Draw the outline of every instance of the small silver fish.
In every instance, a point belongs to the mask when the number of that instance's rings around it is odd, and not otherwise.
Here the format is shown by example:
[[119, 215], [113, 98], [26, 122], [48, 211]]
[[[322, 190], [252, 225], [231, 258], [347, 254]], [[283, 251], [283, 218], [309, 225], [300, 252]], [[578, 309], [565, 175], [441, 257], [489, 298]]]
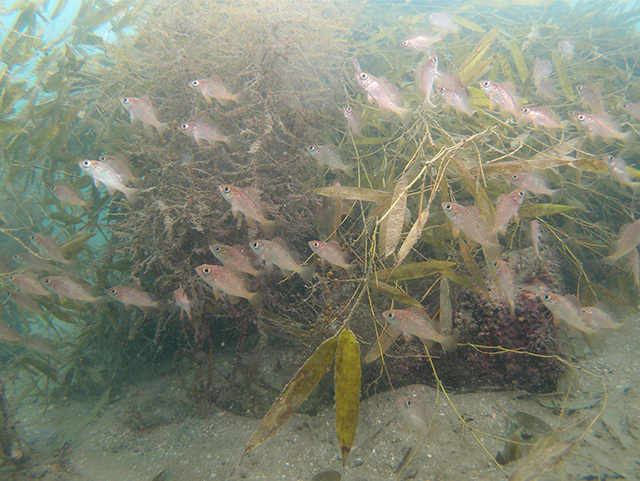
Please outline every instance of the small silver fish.
[[130, 115], [130, 119], [132, 123], [137, 120], [143, 123], [144, 126], [151, 125], [161, 134], [166, 128], [166, 124], [162, 123], [158, 120], [154, 109], [152, 105], [150, 97], [146, 95], [140, 98], [130, 97], [124, 97], [120, 99], [121, 104]]
[[30, 238], [32, 242], [37, 248], [40, 253], [43, 257], [49, 258], [59, 263], [68, 264], [73, 262], [65, 258], [55, 239], [49, 236], [41, 234], [32, 234]]
[[160, 307], [160, 303], [152, 299], [151, 296], [140, 287], [133, 285], [126, 286], [114, 286], [107, 289], [107, 293], [116, 300], [126, 305], [133, 305], [141, 308], [150, 307], [156, 308]]
[[507, 226], [513, 217], [517, 217], [518, 211], [524, 200], [526, 195], [524, 190], [515, 190], [507, 194], [503, 194], [498, 197], [496, 204], [495, 220], [492, 232], [494, 234], [505, 231]]
[[587, 334], [591, 334], [594, 331], [583, 322], [579, 306], [573, 301], [567, 298], [557, 294], [549, 292], [544, 292], [539, 296], [543, 303], [553, 315], [556, 322], [561, 321], [565, 322], [572, 328]]
[[215, 146], [216, 143], [221, 142], [231, 145], [230, 138], [222, 133], [216, 126], [203, 121], [190, 121], [182, 123], [179, 127], [179, 130], [184, 134], [192, 136], [199, 147], [203, 147], [205, 142], [211, 147]]
[[502, 260], [496, 260], [495, 265], [497, 276], [497, 284], [500, 291], [510, 305], [511, 318], [513, 319], [515, 314], [515, 300], [516, 294], [515, 273], [509, 264]]
[[609, 256], [604, 258], [602, 262], [609, 263], [614, 263], [618, 259], [626, 255], [637, 248], [638, 244], [640, 244], [640, 220], [636, 220], [635, 222], [623, 225], [620, 229], [617, 239], [615, 242], [615, 251]]
[[455, 90], [451, 90], [443, 86], [438, 88], [438, 93], [444, 97], [446, 103], [456, 111], [460, 113], [464, 114], [468, 116], [472, 116], [475, 112], [471, 107], [469, 99], [467, 95], [459, 91]]
[[535, 220], [530, 221], [530, 232], [532, 244], [537, 257], [541, 260], [540, 249], [540, 243], [542, 235], [541, 227], [540, 226], [539, 221], [534, 219]]
[[518, 172], [510, 175], [510, 181], [519, 188], [535, 195], [547, 195], [553, 200], [558, 200], [562, 192], [560, 189], [550, 189], [544, 177], [535, 172]]
[[[398, 88], [393, 85], [386, 79], [382, 77], [378, 78], [361, 70], [356, 73], [356, 79], [360, 86], [367, 92], [369, 101], [375, 101], [380, 108], [391, 111], [400, 117], [403, 121], [407, 120], [410, 114], [409, 110], [404, 108], [402, 100]], [[359, 65], [355, 60], [354, 68]]]
[[22, 274], [14, 274], [9, 277], [9, 281], [15, 285], [19, 289], [24, 293], [27, 293], [39, 296], [49, 296], [52, 294], [44, 288], [40, 282], [36, 278], [29, 274], [24, 273]]
[[181, 310], [181, 320], [185, 314], [185, 312], [189, 320], [192, 320], [191, 307], [192, 309], [192, 303], [188, 297], [183, 287], [181, 285], [173, 291], [174, 300], [176, 304]]
[[550, 101], [555, 101], [555, 95], [551, 84], [550, 77], [553, 66], [551, 61], [542, 59], [536, 58], [534, 62], [533, 75], [533, 82], [536, 89], [541, 96]]
[[199, 79], [190, 81], [189, 86], [202, 94], [205, 99], [208, 103], [212, 103], [211, 99], [214, 98], [220, 101], [231, 101], [237, 103], [241, 103], [241, 100], [238, 94], [232, 94], [225, 86], [219, 76], [213, 75], [207, 79]]
[[195, 269], [198, 275], [208, 284], [212, 287], [216, 296], [221, 292], [228, 295], [231, 301], [235, 302], [241, 298], [247, 299], [253, 307], [259, 307], [262, 303], [263, 297], [261, 293], [248, 291], [245, 285], [244, 279], [235, 272], [226, 267], [204, 264], [199, 266]]
[[248, 225], [253, 226], [257, 223], [261, 225], [266, 231], [273, 231], [275, 228], [275, 221], [267, 220], [264, 214], [264, 208], [259, 199], [259, 193], [251, 189], [244, 189], [229, 185], [220, 185], [218, 188], [223, 197], [231, 206], [233, 216], [238, 218], [238, 213], [241, 213], [246, 217]]
[[636, 103], [623, 103], [622, 108], [627, 112], [630, 117], [636, 119], [636, 120], [640, 119], [640, 102]]
[[437, 69], [438, 67], [438, 60], [437, 56], [432, 56], [423, 64], [416, 69], [415, 82], [417, 89], [424, 95], [423, 108], [434, 105], [431, 101], [431, 93], [435, 79], [438, 73]]
[[130, 188], [125, 185], [121, 176], [108, 164], [103, 162], [90, 160], [84, 160], [78, 163], [83, 172], [93, 178], [96, 189], [101, 184], [105, 186], [111, 195], [116, 191], [122, 192], [125, 196], [130, 204], [135, 203], [140, 192], [135, 188]]
[[430, 402], [426, 394], [421, 392], [410, 395], [400, 396], [396, 399], [396, 405], [401, 416], [407, 425], [414, 433], [418, 441], [422, 442], [433, 443], [442, 432], [442, 427], [438, 421], [438, 417], [431, 408], [432, 402]]
[[590, 328], [597, 331], [608, 329], [618, 329], [622, 324], [614, 321], [608, 313], [601, 309], [596, 307], [586, 307], [581, 310], [585, 325]]
[[588, 132], [590, 138], [593, 140], [598, 136], [607, 139], [614, 139], [629, 143], [633, 138], [633, 131], [631, 130], [625, 133], [621, 132], [618, 126], [605, 115], [599, 115], [576, 112], [570, 112], [569, 114], [573, 120], [579, 124], [584, 130]]
[[493, 244], [497, 244], [497, 240], [489, 237], [489, 230], [483, 221], [480, 211], [474, 206], [470, 206], [466, 207], [452, 202], [443, 202], [441, 205], [445, 214], [457, 229], [463, 233], [469, 239], [480, 244], [484, 247], [489, 247]]
[[361, 129], [361, 115], [356, 109], [351, 106], [343, 106], [343, 113], [352, 132], [354, 136], [359, 137], [363, 137]]
[[490, 103], [490, 108], [493, 108], [494, 103], [502, 111], [510, 114], [517, 119], [521, 116], [521, 110], [519, 106], [519, 101], [515, 93], [515, 88], [511, 82], [507, 82], [499, 83], [488, 80], [484, 80], [480, 82], [480, 86], [484, 93], [489, 97]]
[[441, 31], [445, 35], [451, 33], [456, 33], [460, 30], [454, 19], [452, 15], [446, 12], [432, 12], [428, 15], [428, 19], [432, 26], [434, 28]]
[[347, 174], [351, 174], [352, 169], [343, 162], [339, 152], [335, 147], [328, 145], [319, 145], [315, 144], [306, 146], [306, 152], [320, 165], [328, 168], [333, 171], [337, 170], [345, 172]]
[[227, 246], [219, 244], [210, 245], [209, 248], [213, 255], [224, 265], [232, 268], [239, 272], [246, 273], [253, 276], [259, 275], [259, 271], [255, 268], [251, 259], [243, 246]]
[[558, 44], [557, 50], [560, 56], [570, 59], [573, 57], [575, 50], [573, 42], [566, 40], [561, 40]]
[[67, 184], [57, 184], [53, 186], [52, 185], [51, 190], [52, 194], [62, 202], [75, 206], [86, 207], [86, 202], [81, 198], [79, 196], [73, 187]]
[[624, 160], [611, 155], [603, 155], [602, 158], [611, 174], [621, 185], [625, 185], [635, 190], [640, 187], [640, 182], [633, 182]]
[[454, 350], [457, 344], [456, 336], [450, 335], [443, 335], [428, 315], [425, 310], [420, 307], [414, 306], [407, 309], [395, 309], [382, 312], [383, 319], [400, 329], [405, 335], [405, 337], [416, 336], [427, 344], [435, 342], [441, 344], [442, 348], [447, 351]]
[[270, 240], [260, 239], [252, 242], [250, 246], [254, 253], [264, 261], [268, 266], [275, 265], [282, 271], [284, 275], [288, 277], [296, 273], [307, 283], [311, 282], [315, 272], [313, 267], [298, 263], [281, 238], [277, 238]]
[[556, 129], [560, 129], [564, 127], [559, 117], [547, 106], [539, 106], [535, 107], [527, 107], [521, 110], [521, 115], [519, 118], [519, 123], [527, 122], [531, 122], [537, 131], [538, 126], [551, 130]]
[[70, 299], [93, 303], [99, 300], [99, 298], [92, 295], [90, 291], [86, 287], [81, 284], [82, 281], [72, 278], [76, 276], [49, 276], [41, 279], [42, 284], [49, 290], [63, 297]]
[[600, 113], [604, 113], [603, 105], [602, 96], [599, 90], [595, 87], [587, 85], [578, 85], [576, 88], [579, 97], [582, 103], [586, 106], [590, 108], [593, 112]]
[[343, 268], [349, 276], [353, 276], [355, 267], [355, 265], [348, 263], [346, 254], [342, 250], [339, 244], [334, 241], [325, 242], [317, 240], [308, 241], [308, 244], [314, 253], [319, 256], [322, 260], [339, 267]]
[[108, 155], [102, 155], [98, 157], [98, 161], [102, 162], [111, 167], [121, 178], [125, 185], [137, 185], [142, 181], [134, 175], [133, 169], [129, 161], [124, 156], [118, 155], [114, 156]]
[[399, 43], [401, 47], [407, 50], [420, 51], [427, 50], [433, 45], [443, 38], [439, 35], [433, 36], [422, 33], [415, 33], [404, 39]]

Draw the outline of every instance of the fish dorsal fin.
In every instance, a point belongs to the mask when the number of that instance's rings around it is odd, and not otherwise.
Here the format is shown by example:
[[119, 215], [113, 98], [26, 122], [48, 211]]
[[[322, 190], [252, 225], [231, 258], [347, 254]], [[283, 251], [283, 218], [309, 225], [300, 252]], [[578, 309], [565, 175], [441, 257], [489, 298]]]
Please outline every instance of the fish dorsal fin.
[[431, 318], [430, 317], [422, 306], [411, 306], [406, 310], [408, 311], [415, 315], [417, 315], [424, 319], [425, 321], [432, 322]]
[[484, 221], [483, 220], [483, 216], [482, 213], [478, 207], [474, 205], [471, 205], [466, 207], [467, 211], [480, 222]]
[[207, 80], [217, 83], [221, 84], [222, 83], [222, 79], [217, 75], [215, 74], [213, 74], [209, 76]]
[[343, 250], [340, 244], [335, 240], [328, 240], [330, 241], [326, 241], [325, 243], [327, 246], [340, 252], [343, 252]]
[[239, 244], [236, 244], [232, 246], [229, 246], [229, 248], [234, 250], [245, 256], [248, 255], [248, 250], [243, 245]]
[[279, 247], [290, 253], [290, 248], [288, 243], [284, 238], [280, 237], [276, 237], [272, 239], [269, 241], [275, 244]]
[[538, 111], [538, 112], [542, 113], [547, 116], [554, 117], [556, 117], [555, 113], [551, 110], [551, 108], [546, 105], [541, 105], [539, 106], [533, 108], [533, 109]]
[[626, 233], [632, 224], [633, 223], [629, 223], [621, 226], [619, 231], [618, 236], [620, 238]]
[[235, 267], [227, 265], [226, 265], [222, 268], [225, 270], [240, 283], [244, 286], [245, 281], [245, 277], [242, 272], [238, 271]]
[[500, 85], [503, 90], [514, 99], [517, 97], [515, 87], [512, 82], [508, 81], [506, 81], [500, 84]]
[[152, 102], [150, 96], [145, 94], [146, 95], [144, 95], [138, 98], [146, 104], [150, 106], [152, 106]]

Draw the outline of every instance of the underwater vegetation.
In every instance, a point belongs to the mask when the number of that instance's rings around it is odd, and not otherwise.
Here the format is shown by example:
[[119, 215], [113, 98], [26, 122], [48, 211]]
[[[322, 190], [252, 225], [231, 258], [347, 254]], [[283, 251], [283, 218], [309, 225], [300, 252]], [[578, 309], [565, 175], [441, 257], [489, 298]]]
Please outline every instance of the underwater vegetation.
[[[42, 36], [46, 21], [60, 13], [65, 1], [46, 14], [42, 2], [19, 2], [7, 12], [0, 50], [0, 129], [2, 200], [0, 219], [3, 303], [0, 321], [0, 357], [11, 369], [18, 402], [36, 394], [45, 400], [91, 395], [106, 404], [113, 387], [150, 365], [173, 363], [184, 372], [192, 402], [265, 416], [245, 453], [267, 440], [293, 415], [333, 365], [336, 423], [343, 462], [349, 454], [357, 429], [359, 396], [417, 381], [443, 389], [513, 388], [554, 393], [576, 343], [592, 343], [637, 313], [640, 274], [637, 166], [639, 85], [633, 75], [638, 63], [640, 9], [633, 4], [603, 1], [441, 2], [428, 6], [331, 2], [179, 2], [159, 1], [85, 1], [68, 29], [54, 39]], [[290, 383], [285, 387], [252, 381], [257, 353], [271, 349], [291, 350]], [[214, 362], [219, 351], [234, 350], [233, 368], [224, 370]], [[94, 32], [107, 24], [114, 37], [108, 41]], [[558, 462], [576, 445], [574, 440], [554, 455]]]

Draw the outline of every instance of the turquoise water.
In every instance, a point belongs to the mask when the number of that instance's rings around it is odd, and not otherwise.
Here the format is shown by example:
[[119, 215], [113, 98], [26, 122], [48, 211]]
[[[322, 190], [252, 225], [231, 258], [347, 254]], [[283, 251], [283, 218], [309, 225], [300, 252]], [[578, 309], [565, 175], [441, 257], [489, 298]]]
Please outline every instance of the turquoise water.
[[421, 479], [637, 479], [638, 405], [634, 384], [640, 271], [638, 130], [640, 94], [636, 73], [639, 47], [637, 2], [297, 2], [279, 1], [207, 2], [5, 2], [2, 14], [0, 98], [0, 243], [2, 310], [0, 314], [0, 479], [313, 479]]

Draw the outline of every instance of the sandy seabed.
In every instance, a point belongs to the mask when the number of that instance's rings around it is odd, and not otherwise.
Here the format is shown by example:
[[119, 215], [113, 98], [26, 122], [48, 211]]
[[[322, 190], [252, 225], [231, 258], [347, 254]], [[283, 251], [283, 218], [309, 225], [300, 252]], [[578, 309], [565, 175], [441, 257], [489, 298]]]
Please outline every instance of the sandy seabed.
[[[562, 414], [551, 408], [551, 397], [512, 391], [451, 394], [451, 402], [468, 423], [464, 426], [444, 396], [439, 396], [437, 411], [445, 432], [432, 444], [420, 443], [406, 427], [396, 408], [395, 396], [424, 390], [435, 401], [436, 392], [427, 386], [415, 385], [376, 395], [363, 401], [355, 445], [343, 471], [334, 426], [334, 410], [328, 409], [316, 416], [296, 415], [273, 437], [240, 460], [244, 447], [259, 423], [259, 419], [224, 412], [194, 413], [178, 376], [171, 374], [129, 387], [110, 403], [62, 450], [60, 437], [95, 405], [72, 402], [52, 406], [43, 414], [42, 405], [21, 406], [16, 415], [20, 431], [25, 437], [30, 458], [26, 467], [0, 471], [2, 481], [34, 480], [169, 481], [224, 479], [271, 480], [311, 480], [315, 474], [328, 470], [341, 471], [343, 481], [372, 481], [396, 479], [471, 481], [507, 479], [527, 458], [499, 468], [490, 457], [503, 449], [509, 415], [522, 410], [545, 420], [556, 432], [559, 440], [570, 440], [579, 437], [592, 419], [601, 415], [560, 466], [541, 476], [526, 479], [567, 480], [640, 479], [640, 389], [640, 361], [637, 355], [640, 335], [637, 325], [628, 325], [621, 331], [615, 331], [598, 344], [588, 349], [574, 362], [586, 371], [603, 377], [578, 372], [569, 377], [574, 386]], [[410, 460], [402, 470], [398, 470], [408, 452]]]

